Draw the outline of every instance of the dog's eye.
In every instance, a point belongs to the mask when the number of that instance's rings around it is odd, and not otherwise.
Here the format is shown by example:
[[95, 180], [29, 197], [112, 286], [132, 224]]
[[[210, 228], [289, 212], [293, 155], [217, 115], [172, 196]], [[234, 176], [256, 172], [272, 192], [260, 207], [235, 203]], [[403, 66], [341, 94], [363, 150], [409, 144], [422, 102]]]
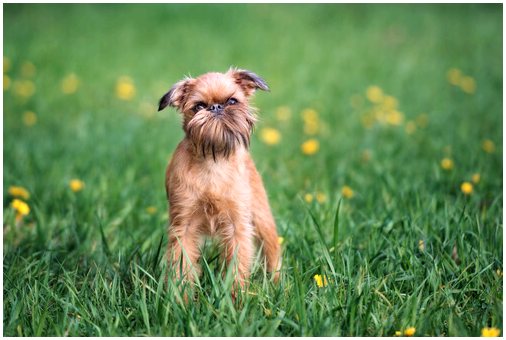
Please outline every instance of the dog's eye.
[[193, 110], [196, 112], [197, 112], [206, 108], [206, 107], [205, 103], [201, 102], [199, 102], [194, 106]]
[[232, 97], [233, 98], [228, 99], [227, 104], [228, 105], [233, 105], [238, 103], [238, 100]]

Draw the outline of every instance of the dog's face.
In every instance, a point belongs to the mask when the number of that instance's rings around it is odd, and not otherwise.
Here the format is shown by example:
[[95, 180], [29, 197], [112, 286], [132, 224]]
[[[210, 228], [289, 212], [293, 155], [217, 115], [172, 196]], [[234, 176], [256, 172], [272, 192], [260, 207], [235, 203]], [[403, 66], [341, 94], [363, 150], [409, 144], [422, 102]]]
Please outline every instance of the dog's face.
[[256, 120], [253, 110], [249, 105], [249, 98], [258, 89], [267, 91], [269, 89], [265, 81], [255, 74], [244, 70], [231, 69], [225, 73], [207, 73], [196, 78], [186, 78], [175, 84], [160, 100], [159, 111], [168, 106], [176, 107], [183, 114], [183, 128], [187, 136], [194, 144], [204, 157], [211, 154], [214, 159], [220, 155], [227, 157], [239, 146], [248, 147], [252, 128]]

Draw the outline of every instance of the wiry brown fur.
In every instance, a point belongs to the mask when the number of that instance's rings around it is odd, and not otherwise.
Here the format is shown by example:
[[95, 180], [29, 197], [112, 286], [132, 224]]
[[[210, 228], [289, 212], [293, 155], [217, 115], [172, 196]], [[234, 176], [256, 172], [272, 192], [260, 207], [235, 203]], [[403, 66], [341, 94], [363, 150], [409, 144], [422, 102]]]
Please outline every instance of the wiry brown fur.
[[[169, 237], [168, 257], [177, 278], [183, 277], [191, 281], [199, 273], [198, 260], [200, 256], [200, 246], [204, 236], [217, 236], [221, 240], [225, 260], [229, 265], [235, 256], [237, 261], [236, 284], [243, 286], [249, 277], [251, 264], [255, 250], [254, 239], [259, 240], [262, 245], [268, 269], [277, 280], [281, 263], [277, 231], [263, 184], [248, 151], [251, 132], [256, 119], [248, 100], [256, 89], [269, 90], [264, 81], [256, 75], [248, 71], [232, 69], [225, 73], [208, 73], [196, 78], [187, 78], [175, 84], [160, 102], [160, 110], [169, 105], [176, 107], [182, 113], [185, 136], [176, 149], [166, 171], [166, 188], [169, 204], [170, 223], [168, 230]], [[217, 115], [205, 108], [199, 110], [194, 107], [201, 102], [207, 105], [224, 104], [223, 114]], [[238, 104], [224, 105], [232, 97], [238, 100]]]

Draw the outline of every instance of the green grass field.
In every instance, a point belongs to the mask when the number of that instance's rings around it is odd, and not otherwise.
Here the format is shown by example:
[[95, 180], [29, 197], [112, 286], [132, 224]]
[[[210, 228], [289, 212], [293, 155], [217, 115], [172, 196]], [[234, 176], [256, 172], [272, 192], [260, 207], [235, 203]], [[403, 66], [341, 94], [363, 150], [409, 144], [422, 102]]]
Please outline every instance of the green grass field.
[[[502, 5], [24, 5], [4, 4], [3, 221], [3, 335], [8, 336], [107, 336], [111, 335], [208, 336], [391, 336], [415, 330], [414, 336], [479, 336], [486, 326], [502, 331], [503, 306]], [[252, 141], [252, 155], [264, 180], [282, 242], [284, 263], [280, 284], [272, 283], [257, 258], [249, 290], [234, 304], [229, 295], [231, 283], [211, 244], [204, 249], [202, 278], [192, 290], [197, 299], [187, 304], [181, 303], [181, 292], [172, 284], [164, 285], [167, 211], [164, 183], [165, 167], [182, 135], [179, 114], [172, 109], [157, 112], [158, 99], [184, 75], [227, 70], [231, 65], [255, 71], [267, 81], [272, 91], [255, 95], [260, 117]]]

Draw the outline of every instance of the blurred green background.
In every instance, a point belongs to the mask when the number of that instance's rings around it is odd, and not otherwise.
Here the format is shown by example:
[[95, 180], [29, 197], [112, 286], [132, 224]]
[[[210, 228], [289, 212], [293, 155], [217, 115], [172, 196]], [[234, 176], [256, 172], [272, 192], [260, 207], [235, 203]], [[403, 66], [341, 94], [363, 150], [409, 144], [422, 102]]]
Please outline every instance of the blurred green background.
[[[3, 179], [4, 205], [4, 335], [388, 335], [416, 323], [417, 335], [478, 335], [483, 326], [502, 327], [502, 4], [464, 4], [369, 5], [195, 4], [102, 4], [4, 4], [4, 122]], [[172, 109], [157, 112], [157, 101], [172, 85], [186, 75], [196, 76], [209, 71], [226, 71], [231, 65], [250, 70], [265, 78], [272, 91], [257, 93], [254, 101], [259, 110], [259, 121], [252, 141], [252, 153], [267, 189], [284, 247], [285, 278], [281, 286], [270, 291], [277, 298], [263, 306], [278, 317], [265, 323], [264, 309], [245, 309], [249, 323], [239, 330], [223, 322], [232, 315], [224, 312], [218, 320], [209, 321], [198, 310], [185, 313], [180, 324], [164, 323], [152, 315], [152, 295], [139, 316], [103, 303], [111, 293], [105, 289], [104, 296], [74, 304], [69, 284], [86, 297], [99, 276], [110, 282], [121, 272], [122, 292], [137, 312], [140, 300], [126, 278], [133, 264], [146, 268], [152, 256], [160, 262], [156, 248], [162, 242], [167, 220], [164, 181], [166, 163], [182, 136], [179, 114]], [[322, 259], [326, 248], [334, 252], [336, 292], [320, 296], [312, 276], [329, 271], [329, 263]], [[31, 212], [23, 214], [11, 204], [16, 197], [27, 202]], [[334, 227], [336, 204], [341, 198], [339, 235]], [[29, 192], [29, 198], [11, 192], [11, 186], [21, 186]], [[431, 287], [452, 286], [450, 290], [429, 293], [427, 277]], [[366, 276], [372, 299], [359, 288]], [[208, 325], [199, 331], [185, 325], [206, 321]], [[326, 241], [320, 240], [312, 223], [318, 223]], [[438, 301], [422, 307], [415, 297]], [[429, 256], [434, 267], [428, 270], [423, 256]], [[292, 306], [294, 293], [302, 296], [301, 302]], [[472, 185], [471, 192], [461, 189], [463, 181]], [[460, 260], [450, 258], [455, 245]], [[171, 306], [171, 295], [159, 300]], [[388, 304], [373, 291], [381, 291]], [[147, 271], [158, 278], [156, 268]]]

